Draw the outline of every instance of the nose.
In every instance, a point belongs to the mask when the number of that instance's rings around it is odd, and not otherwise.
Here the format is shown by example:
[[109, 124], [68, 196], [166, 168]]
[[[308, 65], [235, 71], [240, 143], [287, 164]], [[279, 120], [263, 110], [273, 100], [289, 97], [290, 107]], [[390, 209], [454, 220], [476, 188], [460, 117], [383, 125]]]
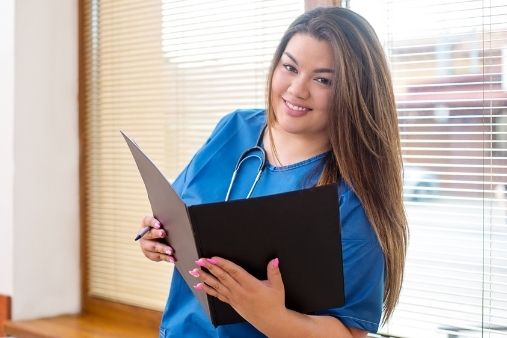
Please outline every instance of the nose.
[[298, 76], [293, 78], [287, 90], [287, 92], [297, 98], [302, 99], [307, 99], [309, 96], [309, 90], [307, 86], [306, 80], [302, 76]]

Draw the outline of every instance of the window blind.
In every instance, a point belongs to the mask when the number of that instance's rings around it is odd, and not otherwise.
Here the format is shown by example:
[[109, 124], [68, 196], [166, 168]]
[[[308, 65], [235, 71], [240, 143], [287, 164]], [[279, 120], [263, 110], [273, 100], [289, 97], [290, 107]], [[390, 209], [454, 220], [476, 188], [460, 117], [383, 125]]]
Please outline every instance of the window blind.
[[153, 263], [146, 259], [133, 239], [143, 216], [151, 213], [144, 187], [135, 165], [119, 131], [123, 130], [133, 137], [162, 170], [168, 179], [174, 179], [209, 134], [220, 117], [236, 108], [247, 107], [264, 107], [265, 81], [268, 66], [277, 44], [288, 24], [303, 11], [304, 1], [192, 1], [88, 0], [84, 6], [84, 34], [85, 108], [83, 132], [85, 142], [84, 167], [86, 206], [87, 279], [88, 295], [158, 310], [163, 309], [173, 266], [168, 263]]
[[382, 332], [403, 337], [507, 337], [507, 44], [507, 2], [499, 0], [440, 1], [390, 0], [351, 0], [349, 6], [370, 20], [384, 44], [390, 62], [395, 88], [405, 170], [405, 203], [411, 231], [405, 281], [400, 301], [394, 316]]

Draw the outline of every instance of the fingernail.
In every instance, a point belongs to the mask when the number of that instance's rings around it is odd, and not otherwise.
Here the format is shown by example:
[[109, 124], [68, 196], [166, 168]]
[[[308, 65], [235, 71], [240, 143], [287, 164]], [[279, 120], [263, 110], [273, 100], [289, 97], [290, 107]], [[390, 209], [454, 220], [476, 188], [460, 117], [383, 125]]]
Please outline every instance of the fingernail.
[[217, 260], [213, 258], [208, 258], [210, 259], [206, 259], [206, 261], [212, 264], [218, 264], [218, 261]]
[[168, 255], [172, 255], [173, 252], [171, 248], [168, 249], [164, 252]]
[[159, 232], [161, 233], [160, 234], [159, 233], [160, 237], [163, 237], [161, 238], [165, 237], [165, 234], [163, 230]]
[[204, 287], [203, 283], [199, 283], [193, 286], [195, 288], [193, 289], [199, 290], [203, 290]]
[[160, 229], [161, 225], [159, 222], [155, 222], [157, 223], [154, 223], [153, 227], [156, 229]]
[[279, 260], [280, 259], [276, 258], [272, 261], [272, 265], [274, 268], [278, 268], [279, 266]]
[[194, 269], [189, 271], [189, 274], [193, 276], [194, 277], [199, 277], [199, 270], [198, 268], [194, 268]]
[[174, 258], [172, 257], [168, 257], [168, 259], [167, 259], [169, 262], [174, 264], [175, 262]]
[[198, 266], [205, 267], [206, 265], [206, 260], [203, 258], [201, 258], [195, 261], [195, 262]]

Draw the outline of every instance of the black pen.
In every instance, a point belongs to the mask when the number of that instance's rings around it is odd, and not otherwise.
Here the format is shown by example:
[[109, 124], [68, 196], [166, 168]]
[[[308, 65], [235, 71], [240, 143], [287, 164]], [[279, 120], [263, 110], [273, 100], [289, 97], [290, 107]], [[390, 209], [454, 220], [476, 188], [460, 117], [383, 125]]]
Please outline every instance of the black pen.
[[141, 238], [148, 232], [153, 228], [150, 226], [148, 226], [143, 228], [138, 231], [134, 240], [137, 241]]

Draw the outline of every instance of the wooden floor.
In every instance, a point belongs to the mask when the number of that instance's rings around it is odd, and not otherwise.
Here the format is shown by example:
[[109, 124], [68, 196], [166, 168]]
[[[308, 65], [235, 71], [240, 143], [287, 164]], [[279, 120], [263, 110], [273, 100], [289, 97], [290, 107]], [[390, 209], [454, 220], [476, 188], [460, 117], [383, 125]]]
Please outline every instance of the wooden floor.
[[126, 322], [119, 319], [115, 319], [100, 317], [93, 315], [67, 315], [43, 319], [11, 322], [7, 322], [5, 326], [7, 335], [19, 338], [119, 338], [143, 338], [158, 337], [158, 327], [148, 323], [143, 323], [141, 317], [139, 322]]

